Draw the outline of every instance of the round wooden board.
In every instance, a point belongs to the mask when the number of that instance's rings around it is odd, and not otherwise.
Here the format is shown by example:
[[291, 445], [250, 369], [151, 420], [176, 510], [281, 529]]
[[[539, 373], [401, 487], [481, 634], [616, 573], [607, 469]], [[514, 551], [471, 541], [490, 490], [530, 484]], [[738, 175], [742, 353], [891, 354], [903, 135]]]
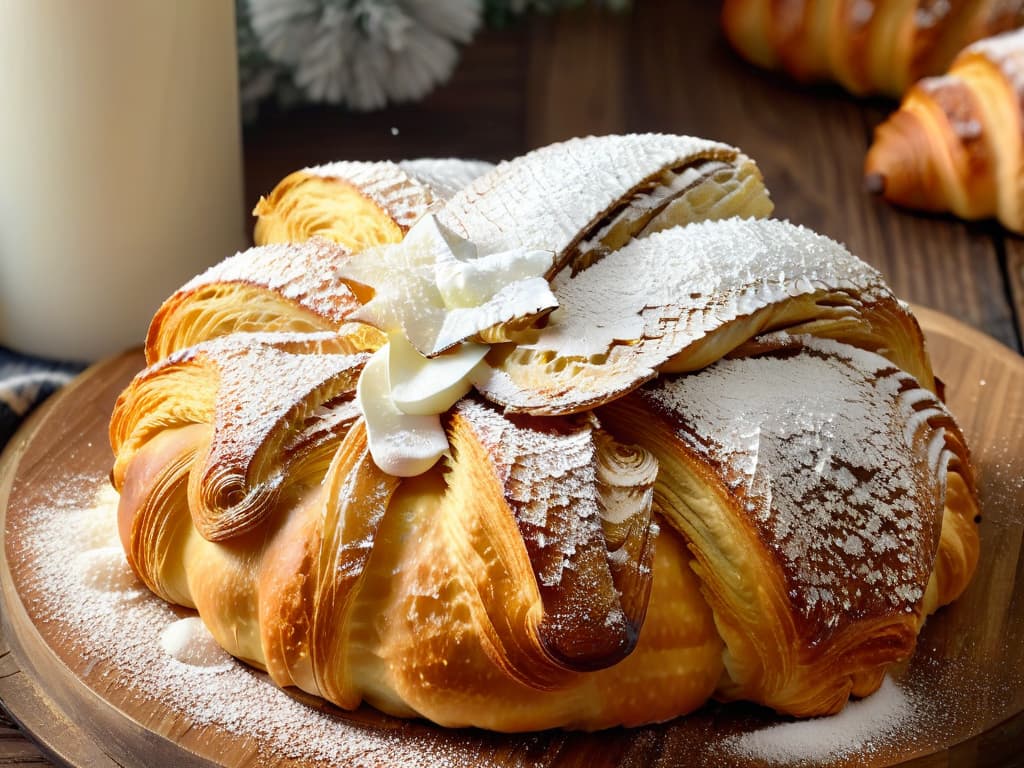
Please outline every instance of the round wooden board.
[[[284, 755], [278, 743], [216, 723], [195, 727], [191, 715], [156, 695], [117, 683], [117, 669], [82, 657], [59, 622], [49, 620], [32, 580], [34, 550], [23, 543], [36, 512], [59, 497], [63, 504], [86, 504], [105, 481], [111, 464], [106, 429], [113, 400], [142, 362], [140, 353], [128, 353], [93, 367], [36, 413], [8, 446], [0, 473], [0, 514], [5, 514], [0, 562], [2, 629], [11, 654], [0, 645], [0, 699], [54, 760], [73, 766], [157, 765], [298, 766], [325, 764], [303, 754]], [[925, 624], [914, 659], [892, 674], [916, 704], [913, 723], [854, 751], [806, 761], [800, 765], [850, 765], [975, 766], [1024, 765], [1024, 498], [1024, 360], [995, 341], [940, 313], [919, 309], [935, 368], [945, 383], [948, 401], [968, 436], [978, 470], [983, 512], [981, 565], [966, 595]], [[768, 764], [747, 754], [721, 752], [722, 741], [782, 722], [763, 710], [736, 704], [711, 706], [672, 723], [633, 730], [618, 729], [592, 734], [553, 732], [511, 736], [469, 730], [447, 731], [422, 722], [393, 720], [366, 708], [355, 713], [326, 710], [348, 764], [551, 766], [751, 766]], [[395, 749], [379, 750], [382, 734]], [[379, 745], [360, 752], [362, 742]]]

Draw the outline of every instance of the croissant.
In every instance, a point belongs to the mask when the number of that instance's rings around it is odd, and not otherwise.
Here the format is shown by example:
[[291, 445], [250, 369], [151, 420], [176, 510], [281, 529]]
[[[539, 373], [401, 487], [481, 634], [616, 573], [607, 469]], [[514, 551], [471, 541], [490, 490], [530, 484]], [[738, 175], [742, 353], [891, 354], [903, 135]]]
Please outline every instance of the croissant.
[[343, 244], [350, 250], [357, 250], [368, 245], [400, 241], [410, 226], [434, 204], [443, 202], [468, 182], [487, 171], [492, 165], [486, 162], [455, 159], [419, 159], [396, 163], [387, 161], [375, 162], [342, 161], [295, 171], [281, 180], [268, 196], [260, 198], [253, 212], [257, 217], [253, 240], [257, 245], [303, 241], [318, 236]]
[[[283, 686], [295, 686], [349, 710], [365, 702], [393, 715], [510, 732], [562, 727], [588, 730], [669, 720], [714, 699], [747, 699], [795, 716], [829, 714], [878, 688], [887, 667], [910, 656], [925, 617], [963, 592], [978, 561], [977, 496], [967, 445], [938, 394], [918, 324], [876, 271], [824, 236], [768, 216], [772, 207], [755, 163], [732, 147], [689, 137], [639, 135], [578, 138], [497, 165], [411, 225], [403, 240], [356, 253], [328, 240], [258, 246], [235, 256], [184, 286], [157, 312], [147, 345], [148, 363], [118, 398], [110, 423], [120, 536], [132, 568], [153, 593], [197, 611], [218, 643]], [[385, 459], [430, 445], [440, 433], [441, 450], [411, 471], [391, 472]], [[431, 411], [411, 382], [447, 394]]]
[[1024, 25], [1024, 1], [1012, 0], [725, 0], [721, 16], [722, 26], [733, 47], [748, 60], [764, 68], [782, 70], [802, 81], [832, 80], [855, 94], [884, 94], [898, 98], [919, 78], [944, 72], [960, 49], [974, 41]]
[[946, 75], [922, 80], [909, 91], [898, 110], [877, 128], [864, 165], [868, 188], [901, 206], [929, 211], [949, 212], [968, 220], [995, 217], [1008, 229], [1024, 233], [1024, 113], [1021, 106], [1024, 95], [1024, 83], [1019, 74], [1024, 63], [1024, 29], [974, 43], [959, 55]]

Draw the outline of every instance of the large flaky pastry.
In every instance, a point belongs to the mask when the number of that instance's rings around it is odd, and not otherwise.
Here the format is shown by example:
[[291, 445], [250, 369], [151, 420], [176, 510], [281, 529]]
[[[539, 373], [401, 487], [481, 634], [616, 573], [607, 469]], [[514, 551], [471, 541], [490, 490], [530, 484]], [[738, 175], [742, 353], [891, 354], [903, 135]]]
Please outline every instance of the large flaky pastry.
[[801, 81], [834, 80], [856, 95], [872, 93], [899, 97], [919, 78], [944, 72], [959, 51], [973, 41], [1024, 25], [1024, 0], [724, 0], [721, 25], [733, 46], [748, 60], [764, 68], [783, 70]]
[[[563, 727], [591, 729], [662, 721], [691, 711], [711, 698], [749, 700], [798, 716], [829, 714], [878, 688], [887, 667], [909, 656], [925, 617], [963, 592], [978, 559], [977, 498], [964, 437], [938, 395], [918, 324], [876, 271], [827, 238], [767, 216], [772, 208], [755, 164], [731, 147], [688, 137], [645, 135], [578, 139], [538, 150], [482, 173], [413, 225], [405, 241], [357, 253], [329, 239], [259, 246], [229, 259], [184, 286], [156, 313], [147, 342], [147, 366], [120, 396], [110, 425], [121, 535], [130, 564], [150, 589], [169, 601], [195, 608], [220, 645], [285, 686], [296, 686], [348, 709], [366, 701], [388, 713], [505, 731]], [[430, 468], [402, 478], [382, 471], [373, 452], [377, 392], [361, 392], [380, 352], [444, 313], [434, 294], [449, 296], [478, 321], [454, 354], [484, 346], [470, 376], [475, 388], [441, 413], [445, 455]], [[521, 287], [546, 270], [544, 311], [490, 315], [465, 298], [482, 292], [481, 306], [513, 306], [500, 285], [481, 291], [499, 272]], [[345, 231], [371, 232], [361, 219], [334, 218], [322, 212], [336, 241], [352, 243]], [[454, 265], [478, 281], [448, 284], [441, 271]], [[352, 278], [376, 270], [388, 278], [372, 286]], [[392, 294], [421, 301], [380, 308]], [[408, 324], [380, 322], [389, 312]]]
[[946, 75], [922, 79], [906, 95], [899, 109], [876, 128], [874, 141], [864, 162], [868, 187], [894, 203], [911, 208], [952, 213], [964, 219], [997, 218], [1006, 228], [1024, 234], [1024, 43], [1024, 29], [976, 42], [959, 54]]

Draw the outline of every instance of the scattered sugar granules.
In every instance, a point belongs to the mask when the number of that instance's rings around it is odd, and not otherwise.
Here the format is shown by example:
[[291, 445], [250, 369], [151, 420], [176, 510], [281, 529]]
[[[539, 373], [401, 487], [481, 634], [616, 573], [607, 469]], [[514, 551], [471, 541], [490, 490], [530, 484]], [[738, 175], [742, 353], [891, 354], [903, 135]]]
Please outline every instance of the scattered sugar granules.
[[771, 764], [790, 764], [796, 762], [822, 762], [859, 753], [871, 752], [880, 744], [899, 736], [907, 720], [915, 716], [914, 702], [887, 676], [880, 689], [867, 698], [849, 703], [838, 715], [777, 724], [732, 737], [724, 742], [725, 747], [739, 755], [762, 760]]

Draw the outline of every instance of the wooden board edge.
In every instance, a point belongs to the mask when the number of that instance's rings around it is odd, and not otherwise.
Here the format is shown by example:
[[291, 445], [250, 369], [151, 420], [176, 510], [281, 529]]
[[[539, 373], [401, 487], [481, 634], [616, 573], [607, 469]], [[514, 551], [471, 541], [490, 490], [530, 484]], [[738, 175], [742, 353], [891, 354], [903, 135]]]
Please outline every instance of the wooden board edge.
[[[132, 755], [139, 753], [138, 743], [146, 745], [146, 753], [153, 756], [153, 765], [172, 765], [184, 768], [213, 768], [214, 764], [192, 753], [158, 733], [152, 731], [109, 703], [80, 680], [49, 647], [38, 634], [14, 590], [5, 564], [0, 574], [0, 631], [19, 667], [20, 674], [11, 676], [0, 689], [6, 701], [11, 693], [26, 697], [15, 706], [7, 707], [14, 719], [27, 730], [45, 754], [60, 765], [75, 767], [116, 768], [133, 764]], [[76, 719], [72, 714], [89, 712], [86, 723]], [[44, 690], [42, 680], [50, 683]], [[129, 749], [126, 744], [137, 745]]]
[[1007, 278], [1009, 285], [1010, 296], [1020, 344], [1024, 349], [1024, 241], [1008, 234], [1004, 241], [1005, 246]]
[[[0, 680], [0, 694], [10, 715], [34, 741], [47, 758], [61, 766], [99, 768], [120, 768], [131, 763], [130, 752], [120, 748], [117, 733], [125, 733], [150, 745], [157, 765], [173, 765], [185, 768], [211, 768], [214, 764], [185, 750], [165, 737], [147, 729], [124, 712], [112, 706], [75, 676], [40, 637], [16, 593], [7, 563], [6, 512], [12, 486], [23, 456], [35, 435], [45, 428], [62, 402], [96, 379], [121, 375], [138, 368], [139, 354], [135, 349], [92, 365], [34, 410], [10, 440], [0, 459], [0, 635], [18, 669]], [[71, 716], [82, 708], [83, 701], [94, 716], [85, 725]], [[44, 690], [41, 681], [48, 679], [58, 682], [48, 691]], [[49, 667], [49, 675], [43, 672], [41, 666]]]
[[1019, 366], [1021, 371], [1024, 371], [1024, 356], [991, 336], [943, 312], [917, 304], [912, 304], [911, 308], [925, 333], [927, 343], [929, 334], [940, 334], [960, 340], [1006, 363], [1012, 367]]

